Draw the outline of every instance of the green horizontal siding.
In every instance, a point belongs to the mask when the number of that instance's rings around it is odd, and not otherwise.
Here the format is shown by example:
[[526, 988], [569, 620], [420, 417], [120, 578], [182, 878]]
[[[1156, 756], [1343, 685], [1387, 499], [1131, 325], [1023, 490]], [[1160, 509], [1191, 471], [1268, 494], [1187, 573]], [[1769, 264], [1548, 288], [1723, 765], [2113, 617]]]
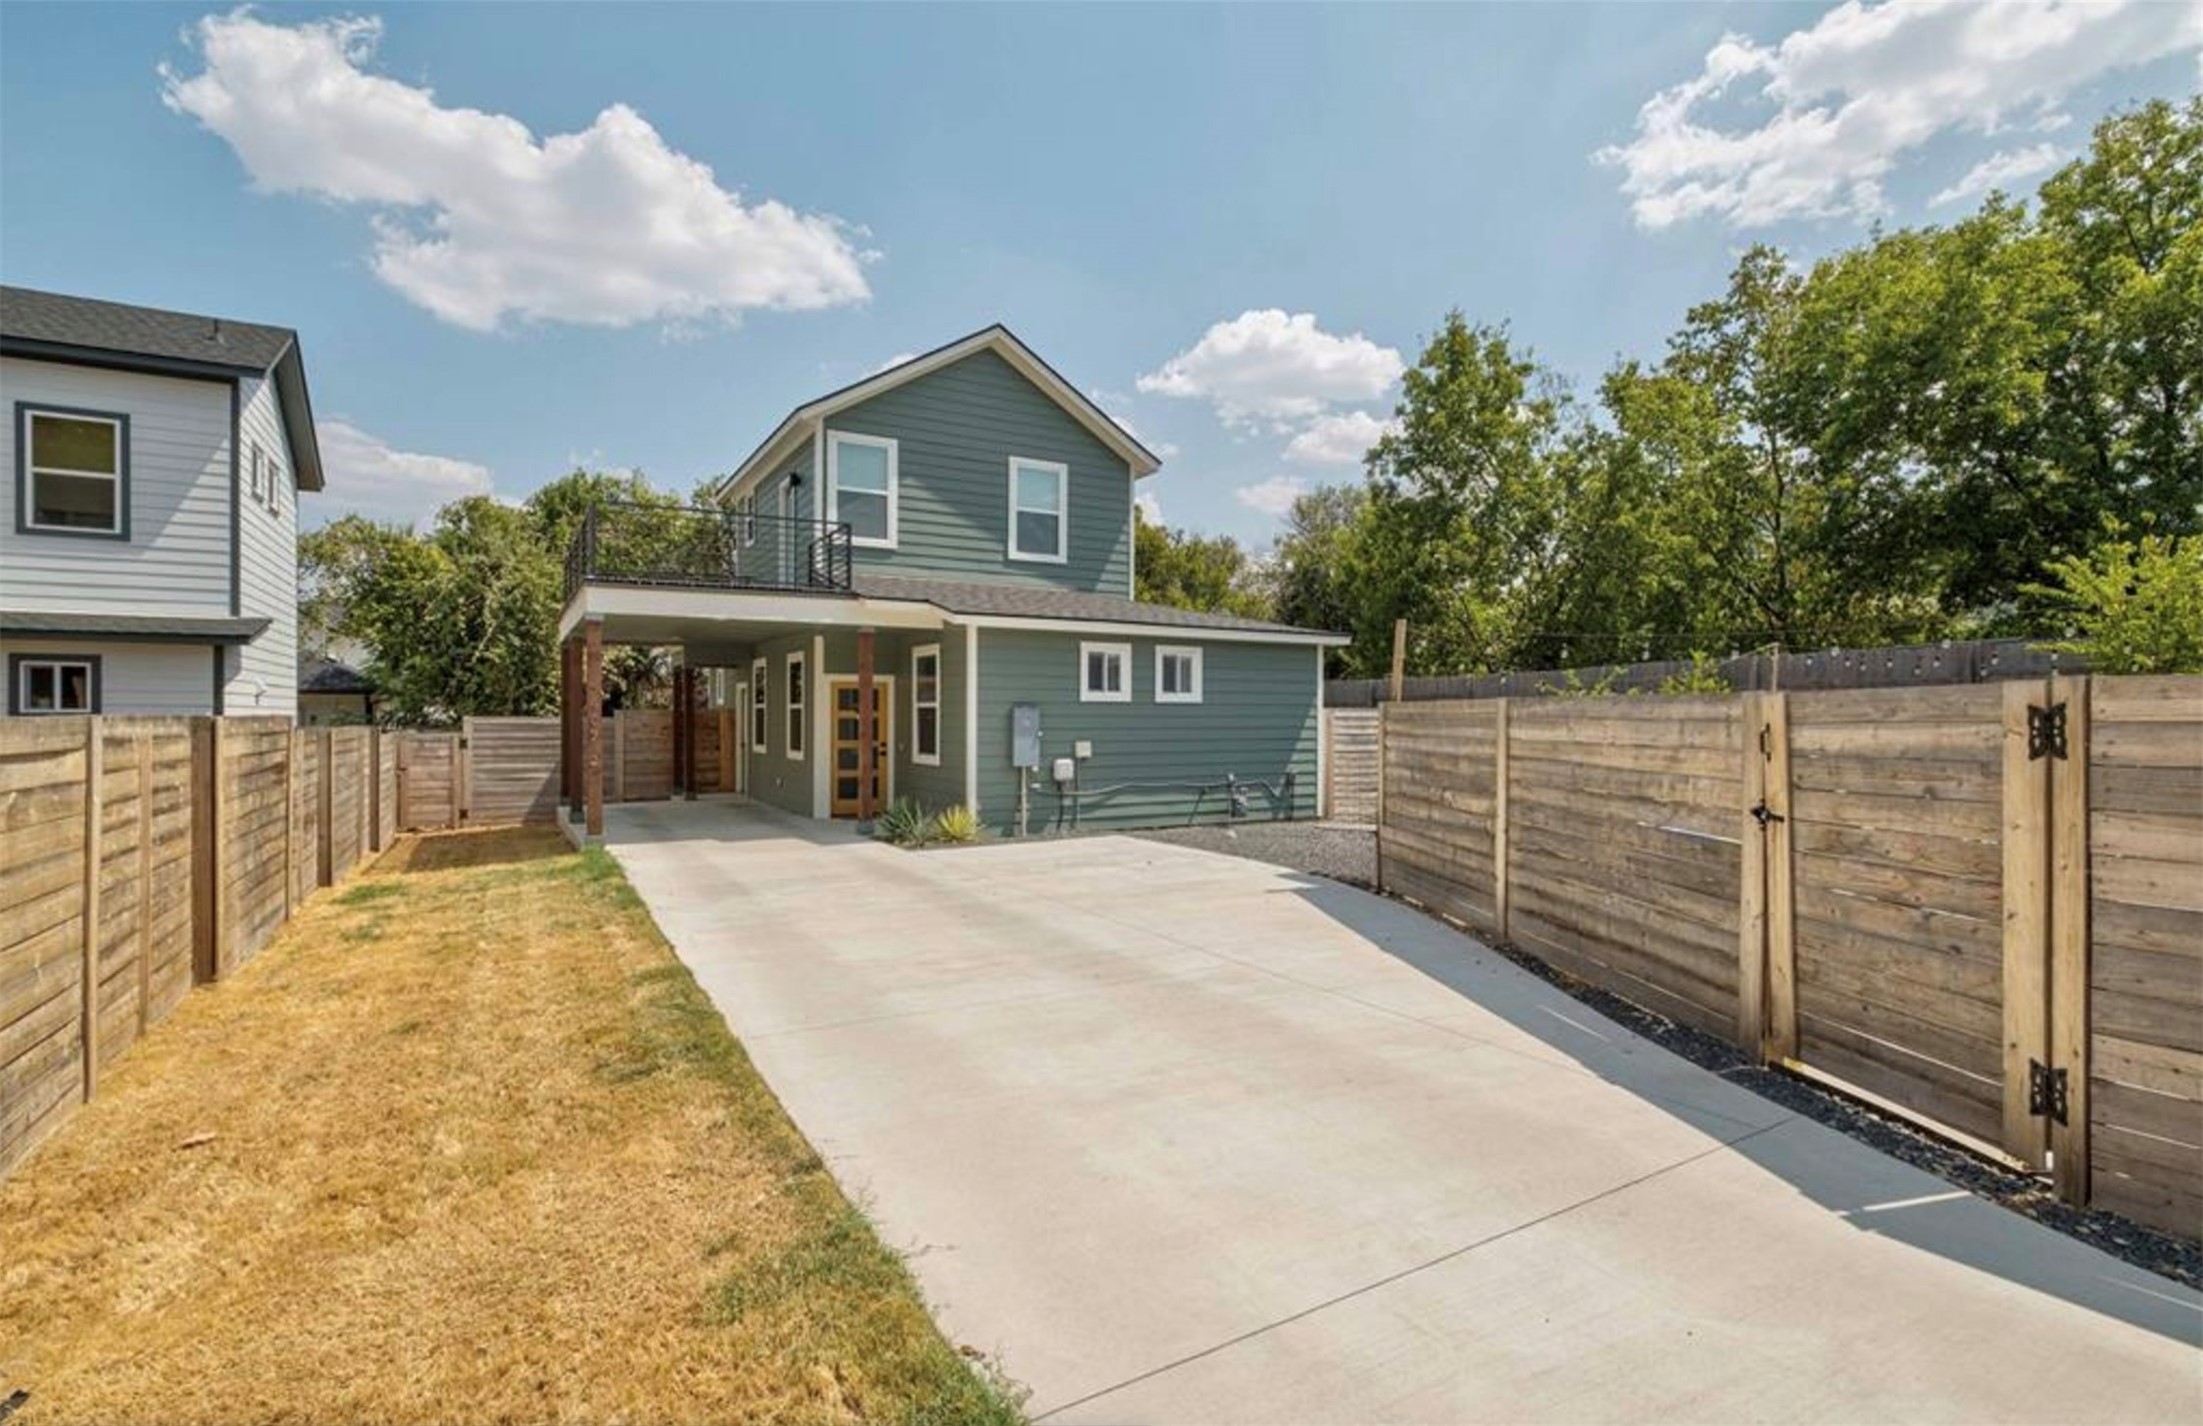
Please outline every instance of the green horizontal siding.
[[[1055, 826], [1060, 808], [1045, 762], [1072, 754], [1077, 740], [1091, 740], [1094, 755], [1080, 765], [1081, 786], [1093, 789], [1126, 782], [1216, 783], [1229, 776], [1281, 786], [1288, 770], [1295, 775], [1293, 815], [1313, 818], [1317, 807], [1318, 655], [1310, 646], [1201, 641], [1193, 638], [1134, 639], [1049, 632], [986, 630], [981, 633], [978, 759], [980, 804], [985, 821], [1000, 833], [1015, 827], [1018, 779], [1009, 764], [1011, 706], [1023, 701], [1041, 708], [1044, 764], [1030, 801], [1030, 826], [1037, 831]], [[1228, 797], [1220, 788], [1201, 797], [1187, 789], [1128, 792], [1084, 801], [1081, 825], [1131, 827], [1228, 820]], [[1131, 644], [1132, 701], [1125, 703], [1082, 703], [1079, 646], [1082, 640]], [[1199, 704], [1159, 704], [1154, 701], [1154, 651], [1157, 643], [1198, 646], [1204, 649], [1204, 701]], [[1249, 797], [1250, 816], [1263, 819], [1283, 812], [1258, 790]]]
[[[1131, 476], [1127, 464], [999, 356], [985, 350], [829, 418], [828, 429], [889, 438], [898, 442], [898, 544], [894, 550], [859, 548], [854, 555], [859, 564], [882, 572], [1040, 585], [1131, 596]], [[1062, 565], [1008, 559], [1008, 460], [1013, 455], [1067, 465], [1068, 560]]]

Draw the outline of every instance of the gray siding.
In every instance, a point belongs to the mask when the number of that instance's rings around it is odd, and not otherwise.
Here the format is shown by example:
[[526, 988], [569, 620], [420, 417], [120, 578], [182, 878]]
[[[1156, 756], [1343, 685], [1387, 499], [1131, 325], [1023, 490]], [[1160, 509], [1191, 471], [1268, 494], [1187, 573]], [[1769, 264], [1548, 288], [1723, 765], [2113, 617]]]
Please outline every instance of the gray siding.
[[[1228, 775], [1281, 788], [1286, 772], [1295, 774], [1293, 815], [1310, 818], [1317, 812], [1318, 656], [1309, 646], [1222, 642], [1177, 637], [1125, 639], [1114, 635], [982, 630], [979, 657], [979, 798], [984, 821], [1000, 833], [1015, 827], [1017, 776], [1008, 763], [1011, 705], [1029, 701], [1041, 707], [1044, 759], [1071, 755], [1076, 740], [1091, 740], [1094, 754], [1080, 768], [1081, 785], [1091, 789], [1127, 782], [1221, 783]], [[1080, 820], [1084, 826], [1137, 826], [1227, 820], [1228, 796], [1220, 789], [1200, 798], [1189, 788], [1124, 793], [1086, 801]], [[1124, 703], [1081, 702], [1079, 646], [1083, 639], [1131, 644], [1132, 701]], [[1159, 704], [1154, 701], [1154, 648], [1159, 643], [1203, 648], [1203, 703]], [[1030, 799], [1030, 826], [1038, 832], [1055, 826], [1060, 806], [1044, 767]], [[1250, 816], [1263, 819], [1279, 812], [1259, 790], [1249, 797]]]
[[[106, 714], [180, 716], [213, 713], [213, 652], [209, 646], [182, 644], [133, 644], [65, 639], [0, 641], [0, 672], [6, 672], [11, 654], [39, 654], [97, 657], [100, 661], [101, 711]], [[0, 712], [8, 706], [5, 697], [0, 695]]]
[[[896, 677], [894, 743], [896, 796], [915, 800], [930, 813], [965, 801], [963, 664], [965, 632], [961, 627], [952, 627], [941, 631], [879, 636], [878, 669]], [[938, 766], [918, 764], [914, 759], [916, 723], [912, 654], [918, 647], [938, 644], [942, 659], [941, 682], [941, 758]]]
[[[898, 444], [899, 515], [895, 550], [859, 548], [854, 556], [861, 565], [882, 571], [1053, 586], [1131, 596], [1131, 475], [1125, 463], [998, 355], [985, 350], [828, 418], [827, 429], [894, 439]], [[1067, 465], [1068, 560], [1062, 564], [1019, 561], [1008, 558], [1008, 460], [1014, 455]]]
[[[744, 708], [743, 736], [750, 751], [750, 793], [756, 800], [805, 816], [813, 815], [814, 766], [812, 761], [819, 728], [817, 671], [807, 667], [812, 657], [812, 637], [808, 634], [762, 642], [755, 647], [752, 657], [765, 659], [768, 714], [767, 737], [761, 754], [750, 743], [749, 709]], [[802, 651], [806, 656], [810, 712], [804, 757], [790, 758], [787, 743], [788, 709], [787, 654]], [[746, 660], [736, 678], [745, 682], [755, 681], [751, 666]]]
[[[230, 615], [230, 383], [121, 372], [18, 358], [0, 359], [0, 549], [0, 607], [26, 611]], [[130, 537], [128, 541], [19, 533], [16, 528], [17, 401], [117, 413], [129, 416]]]
[[[248, 379], [240, 385], [239, 614], [270, 618], [270, 628], [235, 653], [225, 703], [227, 713], [295, 716], [297, 659], [297, 513], [301, 492], [296, 488], [293, 459], [281, 421], [273, 380]], [[274, 468], [276, 499], [266, 502], [254, 499], [250, 461], [256, 448]]]

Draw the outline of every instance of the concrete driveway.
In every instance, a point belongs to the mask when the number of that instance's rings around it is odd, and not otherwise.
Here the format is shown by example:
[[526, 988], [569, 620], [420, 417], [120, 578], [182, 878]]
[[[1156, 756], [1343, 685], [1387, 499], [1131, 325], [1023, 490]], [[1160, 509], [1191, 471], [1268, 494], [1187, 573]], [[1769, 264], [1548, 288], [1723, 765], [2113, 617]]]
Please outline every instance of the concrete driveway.
[[1669, 1056], [1437, 922], [1368, 894], [1251, 862], [1132, 839], [1102, 838], [909, 853], [757, 809], [701, 803], [610, 808], [609, 837], [629, 876], [800, 1126], [914, 1269], [951, 1339], [994, 1354], [1047, 1422], [1708, 1421], [2194, 1421], [2203, 1406], [2203, 1298], [1970, 1196]]

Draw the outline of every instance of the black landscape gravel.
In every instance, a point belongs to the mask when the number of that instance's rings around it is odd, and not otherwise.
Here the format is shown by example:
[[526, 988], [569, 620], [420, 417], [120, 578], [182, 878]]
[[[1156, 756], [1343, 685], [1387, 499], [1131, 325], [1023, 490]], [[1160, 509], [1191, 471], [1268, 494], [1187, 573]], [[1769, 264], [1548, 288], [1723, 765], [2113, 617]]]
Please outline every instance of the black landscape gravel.
[[[2142, 1226], [2115, 1213], [2066, 1205], [2042, 1179], [2018, 1173], [1944, 1141], [1904, 1121], [1783, 1070], [1758, 1065], [1728, 1042], [1678, 1023], [1557, 970], [1536, 957], [1501, 944], [1497, 951], [1601, 1014], [1675, 1054], [1794, 1112], [2126, 1261], [2198, 1290], [2203, 1290], [2203, 1244]], [[1369, 888], [1375, 881], [1375, 837], [1370, 827], [1322, 823], [1253, 823], [1235, 827], [1209, 826], [1166, 829], [1136, 834], [1150, 839], [1236, 855]]]

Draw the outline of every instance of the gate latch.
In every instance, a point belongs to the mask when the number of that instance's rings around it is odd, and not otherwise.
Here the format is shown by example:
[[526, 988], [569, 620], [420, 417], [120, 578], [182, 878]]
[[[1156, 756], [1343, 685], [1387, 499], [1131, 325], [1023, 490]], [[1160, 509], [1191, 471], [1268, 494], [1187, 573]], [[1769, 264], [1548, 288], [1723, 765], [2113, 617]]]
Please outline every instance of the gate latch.
[[1774, 812], [1764, 798], [1748, 812], [1763, 829], [1773, 823], [1785, 822], [1786, 818], [1781, 814]]
[[2029, 760], [2036, 760], [2048, 756], [2064, 759], [2068, 758], [2067, 724], [2067, 704], [2060, 702], [2045, 707], [2029, 705], [2027, 719]]
[[2060, 1125], [2068, 1123], [2068, 1071], [2065, 1067], [2051, 1068], [2032, 1058], [2029, 1063], [2029, 1114], [2038, 1116], [2046, 1115]]

